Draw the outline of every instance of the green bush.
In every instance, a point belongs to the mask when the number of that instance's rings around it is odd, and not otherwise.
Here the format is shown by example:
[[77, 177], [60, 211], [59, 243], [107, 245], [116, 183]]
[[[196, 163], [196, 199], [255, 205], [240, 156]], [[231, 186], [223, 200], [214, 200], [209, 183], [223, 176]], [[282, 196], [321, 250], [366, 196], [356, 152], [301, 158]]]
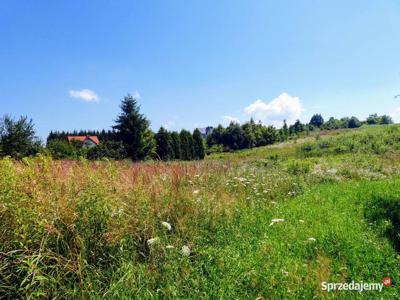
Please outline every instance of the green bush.
[[87, 158], [91, 160], [98, 160], [102, 159], [107, 158], [118, 160], [124, 159], [126, 156], [126, 152], [122, 142], [119, 142], [108, 141], [101, 143], [98, 145], [87, 150]]
[[62, 140], [56, 139], [51, 141], [47, 144], [47, 149], [52, 157], [56, 159], [76, 158], [77, 156], [77, 150], [75, 146], [70, 144], [65, 140]]

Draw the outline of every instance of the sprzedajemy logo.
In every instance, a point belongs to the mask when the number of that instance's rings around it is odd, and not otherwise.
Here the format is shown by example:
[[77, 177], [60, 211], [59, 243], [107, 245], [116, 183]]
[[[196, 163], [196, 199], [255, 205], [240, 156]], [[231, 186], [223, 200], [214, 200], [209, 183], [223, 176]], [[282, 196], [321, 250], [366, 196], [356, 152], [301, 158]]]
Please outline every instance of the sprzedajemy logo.
[[357, 282], [353, 281], [348, 283], [339, 283], [325, 282], [325, 281], [321, 283], [322, 287], [321, 286], [322, 290], [329, 292], [334, 291], [356, 291], [362, 293], [360, 292], [367, 291], [377, 291], [381, 292], [384, 286], [389, 287], [392, 283], [392, 279], [389, 277], [385, 277], [382, 281], [383, 282], [379, 283]]

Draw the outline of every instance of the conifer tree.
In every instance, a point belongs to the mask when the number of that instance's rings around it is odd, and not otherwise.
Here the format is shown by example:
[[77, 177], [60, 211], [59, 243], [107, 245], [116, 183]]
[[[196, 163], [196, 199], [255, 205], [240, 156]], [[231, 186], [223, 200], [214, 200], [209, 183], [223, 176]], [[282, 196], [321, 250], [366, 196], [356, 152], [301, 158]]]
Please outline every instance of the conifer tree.
[[182, 129], [180, 133], [181, 151], [181, 155], [183, 160], [192, 160], [194, 151], [193, 138], [189, 131]]
[[144, 141], [144, 137], [148, 130], [149, 125], [149, 121], [140, 113], [140, 107], [137, 103], [137, 101], [132, 95], [128, 95], [122, 100], [121, 107], [120, 105], [122, 111], [115, 122], [117, 124], [112, 128], [116, 130], [118, 140], [122, 141], [129, 157], [133, 160], [139, 160], [145, 158], [148, 154], [148, 150], [146, 146]]
[[200, 131], [196, 128], [193, 133], [193, 137], [194, 159], [204, 159], [205, 155], [205, 151], [203, 138]]
[[174, 157], [173, 144], [171, 136], [169, 132], [162, 127], [161, 127], [156, 135], [156, 147], [157, 154], [160, 159], [165, 160], [173, 159]]
[[282, 129], [283, 137], [285, 141], [287, 139], [289, 135], [289, 131], [286, 120], [284, 120], [284, 123]]
[[174, 154], [174, 159], [181, 159], [181, 146], [180, 137], [178, 133], [174, 131], [174, 132], [171, 133], [172, 145], [173, 150]]

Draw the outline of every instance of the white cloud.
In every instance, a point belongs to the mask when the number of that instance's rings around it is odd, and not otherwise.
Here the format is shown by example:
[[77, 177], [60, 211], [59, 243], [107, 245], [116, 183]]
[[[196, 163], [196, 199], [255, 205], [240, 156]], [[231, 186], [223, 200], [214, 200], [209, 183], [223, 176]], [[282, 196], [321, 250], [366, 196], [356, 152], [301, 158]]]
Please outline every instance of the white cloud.
[[87, 102], [98, 102], [99, 100], [99, 96], [93, 91], [89, 89], [84, 89], [80, 90], [70, 90], [69, 92], [69, 96], [73, 98], [81, 99]]
[[234, 123], [238, 123], [239, 125], [240, 121], [238, 118], [226, 115], [222, 117], [224, 125], [228, 125], [232, 122]]
[[141, 97], [140, 93], [137, 91], [135, 91], [132, 95], [132, 97], [136, 99], [140, 99]]
[[290, 124], [295, 122], [295, 120], [300, 118], [301, 114], [304, 110], [301, 103], [299, 98], [291, 96], [284, 92], [274, 99], [268, 102], [258, 99], [254, 102], [245, 108], [245, 113], [252, 116], [256, 121], [260, 120], [264, 123], [279, 126], [282, 124], [283, 120], [286, 120]]
[[389, 114], [394, 120], [396, 122], [400, 120], [400, 106], [398, 107], [397, 107], [390, 113]]
[[170, 130], [175, 126], [175, 121], [169, 121], [167, 122], [162, 125], [165, 129]]

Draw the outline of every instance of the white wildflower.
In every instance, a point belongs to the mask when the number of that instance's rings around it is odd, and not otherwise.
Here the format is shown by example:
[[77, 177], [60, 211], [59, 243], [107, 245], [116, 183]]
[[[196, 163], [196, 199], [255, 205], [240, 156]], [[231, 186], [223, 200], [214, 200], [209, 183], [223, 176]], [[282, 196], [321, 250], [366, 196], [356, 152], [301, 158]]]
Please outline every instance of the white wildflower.
[[148, 240], [147, 241], [148, 246], [150, 247], [155, 244], [159, 242], [159, 238], [157, 237], [153, 238], [152, 238]]
[[327, 172], [328, 173], [332, 175], [338, 174], [336, 173], [338, 172], [337, 169], [333, 168], [332, 169], [328, 169]]
[[307, 239], [309, 240], [307, 241], [311, 241], [314, 242], [317, 240], [315, 238], [311, 237]]
[[121, 216], [124, 212], [124, 209], [122, 208], [118, 208], [120, 209], [116, 210], [111, 213], [111, 217], [117, 217]]
[[181, 254], [184, 256], [189, 256], [191, 252], [190, 248], [188, 246], [184, 245], [185, 246], [182, 246], [181, 250]]
[[172, 227], [170, 223], [163, 221], [162, 220], [161, 225], [167, 229], [169, 231], [173, 230], [172, 229]]
[[172, 245], [168, 245], [164, 248], [169, 249], [173, 249], [176, 248]]
[[280, 223], [286, 221], [283, 219], [272, 219], [270, 225], [268, 226], [271, 226], [275, 223]]
[[199, 192], [199, 190], [195, 190], [194, 189], [193, 194], [198, 194]]
[[305, 221], [301, 219], [300, 218], [299, 223], [304, 223]]
[[284, 276], [288, 276], [289, 274], [290, 273], [286, 271], [282, 271], [282, 272]]

